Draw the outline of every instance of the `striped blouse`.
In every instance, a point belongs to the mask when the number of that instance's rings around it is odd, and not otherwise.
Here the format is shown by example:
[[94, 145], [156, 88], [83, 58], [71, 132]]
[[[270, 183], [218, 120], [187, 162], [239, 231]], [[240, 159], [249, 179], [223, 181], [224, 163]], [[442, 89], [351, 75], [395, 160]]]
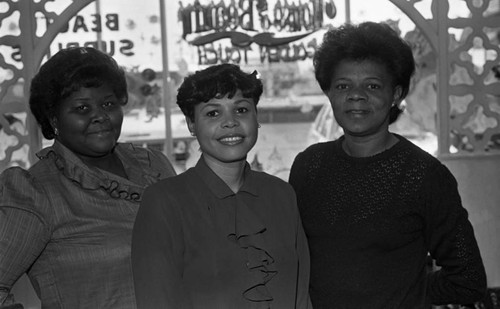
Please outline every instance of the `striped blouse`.
[[136, 147], [130, 144], [118, 144], [115, 150], [124, 165], [128, 180], [100, 169], [87, 167], [76, 155], [56, 141], [53, 146], [44, 149], [37, 154], [40, 160], [27, 171], [17, 167], [5, 170], [0, 177], [0, 290], [8, 291], [19, 277], [27, 271], [44, 308], [135, 308], [130, 258], [132, 228], [144, 188], [156, 181], [176, 174], [168, 159], [159, 152]]

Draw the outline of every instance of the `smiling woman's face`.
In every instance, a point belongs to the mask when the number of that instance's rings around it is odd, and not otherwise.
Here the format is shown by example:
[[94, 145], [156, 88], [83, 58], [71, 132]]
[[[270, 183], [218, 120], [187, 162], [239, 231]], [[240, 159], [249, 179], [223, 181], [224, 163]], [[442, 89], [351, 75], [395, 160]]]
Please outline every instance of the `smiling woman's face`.
[[194, 122], [187, 118], [189, 130], [195, 134], [200, 145], [200, 148], [206, 160], [216, 161], [222, 163], [229, 163], [238, 162], [246, 159], [247, 154], [256, 143], [258, 135], [258, 127], [256, 107], [252, 98], [242, 98], [241, 91], [238, 91], [232, 98], [224, 97], [220, 99], [214, 98], [205, 103], [201, 103], [195, 106], [194, 113]]
[[73, 93], [62, 102], [52, 124], [57, 129], [58, 133], [57, 140], [72, 151], [78, 156], [84, 159], [88, 157], [96, 158], [105, 156], [112, 152], [120, 135], [123, 118], [123, 113], [121, 104], [110, 87], [105, 84], [95, 88], [87, 88], [83, 87]]
[[346, 135], [357, 136], [369, 136], [384, 131], [388, 131], [389, 121], [389, 110], [393, 104], [399, 104], [400, 87], [394, 89], [392, 78], [385, 67], [381, 64], [372, 60], [354, 61], [344, 60], [338, 64], [334, 71], [330, 88], [330, 90], [326, 93], [332, 106], [334, 114], [336, 120], [343, 129]]

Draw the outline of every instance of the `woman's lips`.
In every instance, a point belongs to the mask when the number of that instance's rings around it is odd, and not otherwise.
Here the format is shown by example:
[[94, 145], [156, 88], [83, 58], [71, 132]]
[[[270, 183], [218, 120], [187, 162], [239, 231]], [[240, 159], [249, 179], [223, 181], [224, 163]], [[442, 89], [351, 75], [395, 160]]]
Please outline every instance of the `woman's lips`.
[[219, 142], [225, 145], [235, 145], [241, 143], [243, 140], [243, 136], [239, 136], [225, 136], [218, 139]]

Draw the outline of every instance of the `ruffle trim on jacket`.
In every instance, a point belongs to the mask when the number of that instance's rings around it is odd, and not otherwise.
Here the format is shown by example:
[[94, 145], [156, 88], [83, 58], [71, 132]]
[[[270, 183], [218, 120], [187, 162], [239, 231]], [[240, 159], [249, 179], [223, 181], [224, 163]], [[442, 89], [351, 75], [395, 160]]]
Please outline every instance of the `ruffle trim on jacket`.
[[[55, 165], [65, 177], [77, 183], [81, 188], [89, 190], [95, 190], [104, 189], [111, 197], [116, 198], [135, 201], [140, 201], [143, 190], [145, 185], [135, 184], [127, 180], [121, 182], [110, 177], [97, 169], [88, 168], [77, 156], [60, 144], [55, 143], [54, 146], [46, 148], [36, 154], [41, 159], [50, 159], [54, 161]], [[159, 179], [161, 174], [146, 167], [142, 167], [143, 179]], [[123, 149], [126, 156], [132, 156], [128, 149]], [[146, 152], [134, 152], [134, 155], [140, 154], [148, 156]], [[138, 165], [134, 168], [140, 168], [139, 162], [134, 162]], [[121, 162], [126, 166], [127, 162]], [[134, 151], [132, 148], [130, 151]]]
[[246, 265], [252, 276], [250, 285], [247, 289], [243, 291], [243, 297], [247, 300], [255, 303], [255, 308], [269, 308], [273, 298], [266, 286], [266, 285], [277, 273], [274, 262], [274, 258], [265, 249], [265, 242], [263, 235], [267, 230], [258, 216], [254, 214], [248, 206], [239, 201], [236, 206], [235, 232], [228, 235], [229, 240], [233, 241], [246, 251], [247, 258]]

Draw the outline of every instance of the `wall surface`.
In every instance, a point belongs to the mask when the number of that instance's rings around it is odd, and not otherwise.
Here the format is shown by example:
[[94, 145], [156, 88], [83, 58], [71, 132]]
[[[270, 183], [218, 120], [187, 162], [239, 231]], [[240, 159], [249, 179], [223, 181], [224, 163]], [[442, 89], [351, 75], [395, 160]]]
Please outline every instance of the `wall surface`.
[[490, 156], [483, 156], [448, 158], [439, 158], [452, 172], [456, 177], [464, 206], [469, 212], [469, 217], [474, 227], [475, 233], [485, 266], [488, 278], [488, 287], [500, 287], [500, 174], [500, 156], [496, 155]]

